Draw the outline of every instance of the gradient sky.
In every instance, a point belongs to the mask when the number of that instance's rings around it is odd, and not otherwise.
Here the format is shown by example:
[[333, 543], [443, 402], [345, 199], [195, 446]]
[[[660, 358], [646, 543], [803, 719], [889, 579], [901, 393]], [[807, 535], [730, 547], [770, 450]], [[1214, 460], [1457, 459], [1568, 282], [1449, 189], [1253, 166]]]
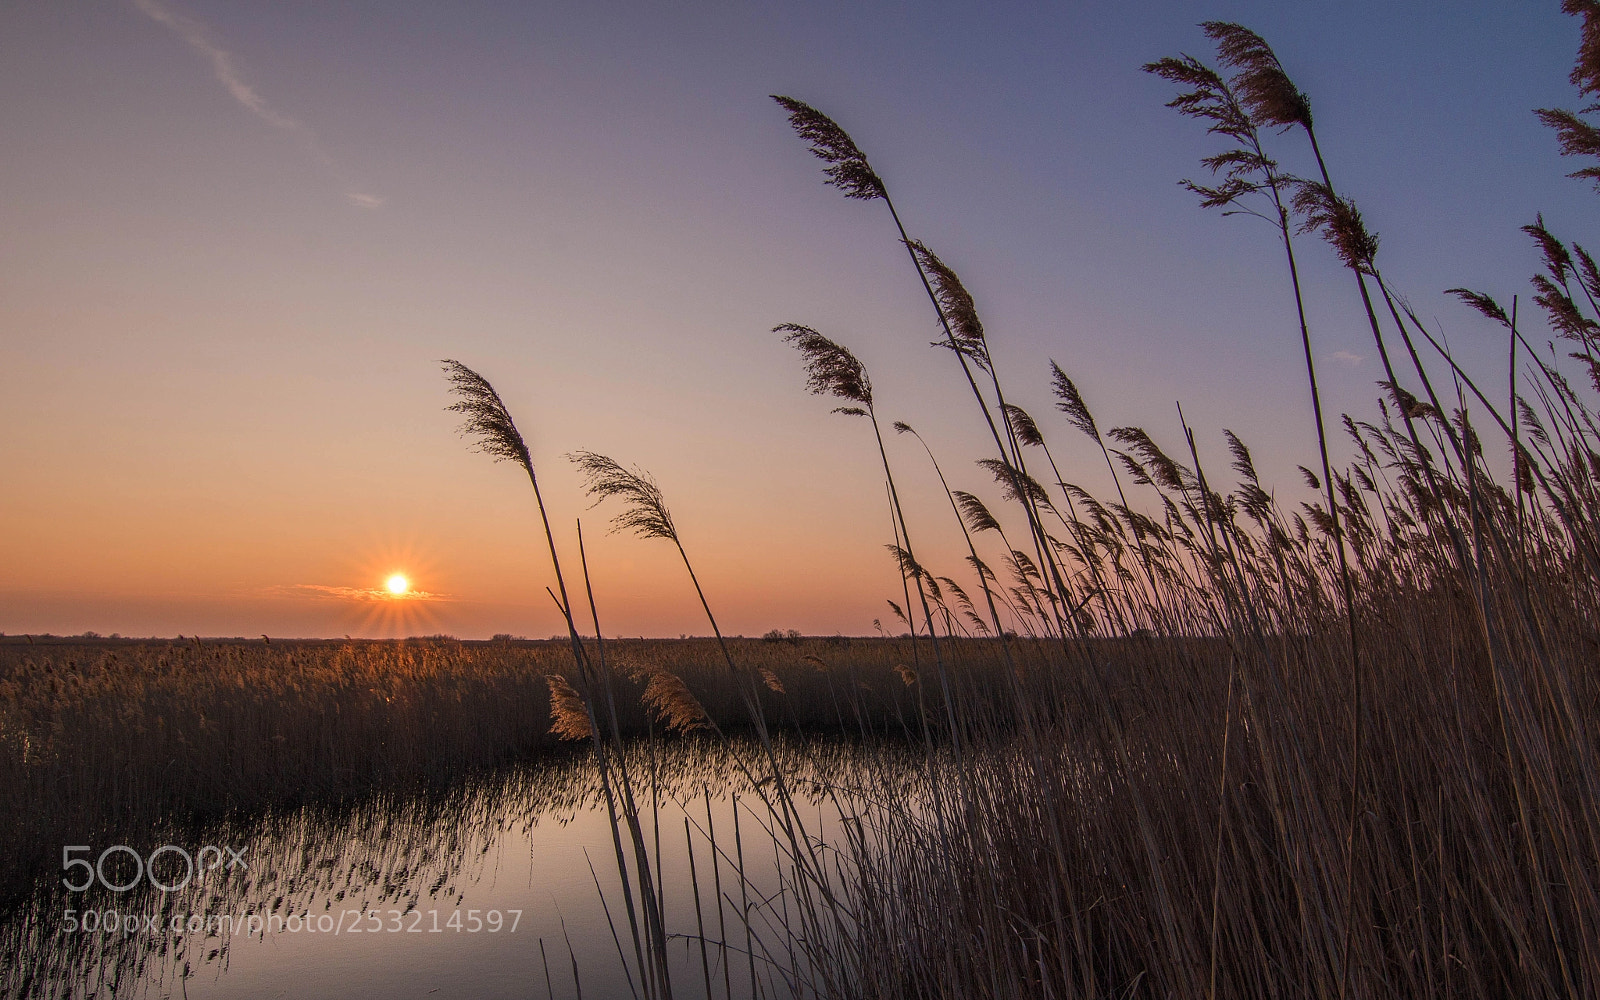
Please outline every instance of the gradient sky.
[[[1538, 263], [1519, 227], [1542, 210], [1556, 233], [1584, 242], [1600, 205], [1530, 110], [1579, 103], [1566, 79], [1579, 34], [1555, 3], [1250, 3], [1035, 4], [254, 3], [238, 0], [74, 0], [0, 8], [0, 631], [211, 635], [553, 634], [559, 627], [532, 496], [516, 469], [467, 451], [436, 361], [457, 357], [494, 381], [526, 434], [570, 558], [573, 520], [583, 515], [605, 632], [673, 635], [708, 631], [670, 545], [605, 534], [605, 510], [588, 511], [564, 452], [591, 448], [655, 473], [726, 631], [869, 632], [897, 590], [877, 457], [867, 427], [805, 393], [796, 356], [767, 330], [781, 321], [806, 323], [856, 349], [876, 381], [881, 414], [922, 430], [957, 486], [997, 499], [971, 460], [988, 455], [974, 406], [948, 353], [928, 348], [935, 321], [881, 204], [846, 201], [823, 178], [767, 94], [805, 98], [848, 128], [888, 183], [909, 229], [957, 269], [976, 298], [1010, 394], [1039, 417], [1068, 478], [1105, 489], [1097, 453], [1051, 412], [1045, 364], [1052, 357], [1075, 377], [1102, 425], [1139, 424], [1176, 449], [1176, 399], [1220, 468], [1222, 427], [1238, 431], [1284, 499], [1300, 497], [1293, 466], [1316, 454], [1282, 254], [1263, 224], [1202, 212], [1177, 184], [1215, 144], [1163, 106], [1172, 91], [1139, 65], [1182, 50], [1209, 57], [1197, 20], [1236, 19], [1265, 34], [1313, 104], [1331, 171], [1384, 241], [1380, 261], [1424, 317], [1437, 317], [1470, 367], [1497, 372], [1503, 346], [1482, 321], [1439, 293], [1463, 283], [1511, 299]], [[1371, 414], [1378, 368], [1349, 278], [1307, 241], [1312, 330], [1330, 408]], [[920, 448], [891, 441], [923, 561], [942, 574], [958, 569], [960, 539]], [[398, 569], [433, 599], [383, 603], [361, 595]], [[1303, 145], [1290, 135], [1274, 146], [1289, 169], [1304, 169]]]

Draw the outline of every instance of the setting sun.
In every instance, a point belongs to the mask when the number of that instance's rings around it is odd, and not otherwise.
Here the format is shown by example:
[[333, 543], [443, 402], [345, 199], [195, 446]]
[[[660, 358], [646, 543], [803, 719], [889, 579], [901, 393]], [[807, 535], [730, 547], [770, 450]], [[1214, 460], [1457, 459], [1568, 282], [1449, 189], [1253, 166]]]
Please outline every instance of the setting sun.
[[409, 582], [406, 576], [402, 574], [396, 573], [387, 578], [385, 585], [390, 594], [398, 596], [407, 593], [409, 589]]

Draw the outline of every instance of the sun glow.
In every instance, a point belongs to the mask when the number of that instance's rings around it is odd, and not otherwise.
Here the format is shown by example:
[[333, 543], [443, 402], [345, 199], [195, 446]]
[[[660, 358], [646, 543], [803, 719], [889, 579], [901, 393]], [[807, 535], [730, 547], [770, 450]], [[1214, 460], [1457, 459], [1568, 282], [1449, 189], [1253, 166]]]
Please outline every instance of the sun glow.
[[362, 585], [336, 589], [336, 596], [345, 596], [348, 620], [341, 623], [341, 631], [370, 638], [395, 638], [441, 632], [445, 623], [440, 609], [452, 598], [434, 589], [442, 580], [438, 559], [415, 539], [374, 537], [368, 540], [346, 564], [345, 575], [350, 582], [360, 581]]

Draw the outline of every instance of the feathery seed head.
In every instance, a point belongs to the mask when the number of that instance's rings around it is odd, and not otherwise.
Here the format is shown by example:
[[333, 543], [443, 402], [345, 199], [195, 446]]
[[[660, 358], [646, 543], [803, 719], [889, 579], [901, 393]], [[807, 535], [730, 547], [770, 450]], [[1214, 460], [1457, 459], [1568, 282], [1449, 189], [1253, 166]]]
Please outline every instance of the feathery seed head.
[[1533, 301], [1545, 310], [1552, 326], [1562, 337], [1584, 344], [1589, 333], [1599, 328], [1596, 323], [1585, 316], [1567, 293], [1543, 274], [1532, 276], [1531, 282], [1537, 291]]
[[1522, 231], [1531, 237], [1539, 248], [1551, 278], [1557, 283], [1566, 287], [1568, 273], [1574, 271], [1573, 261], [1565, 245], [1546, 229], [1541, 212], [1539, 213], [1534, 224], [1522, 226]]
[[545, 676], [550, 692], [550, 708], [552, 720], [550, 731], [562, 739], [585, 739], [594, 736], [585, 704], [578, 693], [564, 675], [552, 673]]
[[1446, 290], [1446, 294], [1453, 295], [1486, 317], [1510, 328], [1511, 324], [1509, 319], [1502, 308], [1488, 294], [1478, 293], [1465, 288], [1452, 288]]
[[1052, 389], [1058, 399], [1057, 408], [1065, 414], [1072, 425], [1091, 438], [1099, 440], [1099, 432], [1093, 417], [1073, 382], [1053, 360], [1050, 363], [1052, 374]]
[[788, 112], [790, 124], [798, 136], [809, 144], [813, 154], [830, 165], [824, 171], [828, 178], [827, 183], [838, 188], [851, 198], [870, 200], [887, 197], [885, 186], [849, 135], [830, 118], [803, 102], [786, 96], [771, 95], [774, 100]]
[[988, 372], [990, 363], [984, 331], [971, 295], [964, 287], [958, 276], [920, 241], [908, 240], [906, 244], [927, 276], [933, 288], [939, 309], [950, 329], [953, 343], [939, 343], [934, 346], [948, 347], [969, 358], [981, 368]]
[[1005, 461], [987, 458], [977, 460], [977, 464], [989, 471], [1007, 499], [1016, 502], [1048, 507], [1050, 502], [1048, 494], [1040, 484], [1026, 473]]
[[1309, 130], [1313, 127], [1309, 100], [1293, 83], [1266, 41], [1254, 32], [1238, 24], [1210, 20], [1200, 26], [1216, 44], [1220, 62], [1233, 72], [1231, 86], [1257, 126], [1284, 127], [1299, 125]]
[[1227, 440], [1230, 451], [1234, 459], [1233, 468], [1250, 483], [1258, 483], [1258, 478], [1250, 452], [1244, 443], [1230, 430], [1225, 429], [1224, 434]]
[[1264, 190], [1280, 181], [1276, 162], [1266, 156], [1262, 150], [1255, 125], [1233, 89], [1214, 71], [1192, 57], [1186, 55], [1179, 58], [1167, 58], [1145, 65], [1144, 70], [1188, 89], [1166, 104], [1180, 113], [1208, 123], [1208, 133], [1225, 137], [1237, 143], [1235, 147], [1202, 159], [1202, 164], [1221, 179], [1215, 184], [1207, 185], [1186, 179], [1180, 182], [1185, 188], [1200, 197], [1203, 208], [1227, 208], [1236, 204], [1246, 195]]
[[442, 362], [447, 379], [451, 384], [451, 390], [460, 400], [446, 409], [463, 414], [466, 418], [459, 428], [459, 434], [475, 439], [473, 448], [498, 460], [514, 460], [532, 475], [532, 469], [530, 453], [511, 416], [491, 384], [479, 374], [457, 361], [447, 359]]
[[1436, 410], [1431, 404], [1421, 401], [1414, 395], [1404, 388], [1388, 381], [1380, 381], [1379, 386], [1389, 391], [1395, 403], [1406, 418], [1415, 419], [1438, 415]]
[[[1571, 111], [1563, 109], [1536, 109], [1535, 114], [1544, 125], [1556, 131], [1560, 153], [1564, 156], [1600, 156], [1600, 130]], [[1600, 167], [1590, 166], [1571, 173], [1569, 177], [1592, 180], [1600, 190]]]
[[1108, 432], [1112, 438], [1127, 446], [1137, 454], [1150, 477], [1159, 485], [1174, 491], [1183, 491], [1192, 476], [1186, 468], [1169, 457], [1160, 449], [1141, 427], [1117, 427]]
[[999, 523], [980, 499], [969, 493], [954, 490], [952, 494], [970, 531], [977, 532], [1000, 529]]
[[1591, 256], [1581, 245], [1574, 243], [1573, 250], [1579, 262], [1579, 271], [1580, 279], [1591, 296], [1600, 297], [1600, 270]]
[[1292, 201], [1302, 216], [1301, 233], [1318, 232], [1333, 248], [1346, 266], [1363, 273], [1375, 274], [1374, 258], [1378, 248], [1378, 238], [1367, 231], [1358, 209], [1350, 200], [1338, 195], [1323, 183], [1301, 180]]
[[611, 458], [587, 450], [568, 454], [584, 476], [586, 492], [595, 499], [595, 506], [609, 497], [620, 497], [625, 509], [611, 519], [615, 530], [629, 529], [641, 537], [677, 540], [675, 527], [661, 491], [653, 479], [639, 470], [627, 470]]
[[885, 547], [895, 559], [900, 568], [902, 575], [909, 579], [924, 579], [931, 580], [931, 575], [912, 557], [911, 553], [897, 544], [885, 543]]
[[1187, 89], [1166, 104], [1183, 115], [1209, 122], [1208, 131], [1254, 146], [1254, 125], [1232, 89], [1218, 73], [1191, 56], [1185, 55], [1178, 57], [1169, 57], [1144, 65], [1143, 70]]
[[668, 729], [683, 732], [712, 728], [708, 713], [680, 677], [664, 669], [655, 669], [651, 674], [642, 696], [643, 703], [650, 708]]
[[1564, 13], [1582, 17], [1583, 21], [1580, 46], [1575, 65], [1569, 77], [1571, 83], [1586, 95], [1600, 95], [1600, 3], [1595, 0], [1563, 0], [1562, 9]]
[[1042, 446], [1044, 442], [1040, 431], [1031, 416], [1019, 406], [1008, 403], [1003, 405], [1005, 416], [1012, 431], [1021, 443], [1028, 446]]
[[[808, 390], [814, 394], [831, 396], [856, 403], [869, 411], [872, 405], [872, 386], [864, 366], [849, 350], [811, 328], [792, 323], [776, 326], [773, 332], [785, 334], [784, 341], [795, 345], [805, 360]], [[853, 408], [843, 407], [834, 412], [851, 412]]]

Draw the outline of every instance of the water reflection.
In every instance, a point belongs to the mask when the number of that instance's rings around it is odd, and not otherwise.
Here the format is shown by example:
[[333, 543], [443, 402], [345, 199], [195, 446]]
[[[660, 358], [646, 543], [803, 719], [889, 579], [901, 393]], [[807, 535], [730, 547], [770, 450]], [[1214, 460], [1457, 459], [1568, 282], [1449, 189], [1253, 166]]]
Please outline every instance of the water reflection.
[[[249, 868], [217, 865], [174, 892], [157, 891], [145, 880], [129, 891], [70, 891], [55, 877], [41, 880], [25, 903], [0, 923], [0, 995], [51, 998], [122, 996], [252, 997], [305, 996], [629, 996], [638, 986], [609, 823], [591, 758], [575, 755], [507, 769], [442, 791], [402, 798], [382, 797], [339, 810], [308, 808], [243, 824], [222, 822], [204, 830], [204, 842], [238, 849]], [[771, 786], [750, 744], [684, 740], [633, 746], [628, 757], [670, 940], [670, 974], [678, 996], [750, 996], [753, 991], [786, 993], [801, 959], [765, 953], [762, 931], [789, 919], [787, 841], [771, 829]], [[915, 796], [918, 755], [906, 749], [839, 743], [778, 743], [775, 749], [809, 842], [826, 851], [842, 843], [842, 820], [872, 800]], [[180, 855], [170, 850], [151, 874], [175, 886], [185, 871]], [[113, 884], [131, 878], [131, 854], [105, 861], [105, 874]], [[872, 789], [860, 786], [870, 754]]]

